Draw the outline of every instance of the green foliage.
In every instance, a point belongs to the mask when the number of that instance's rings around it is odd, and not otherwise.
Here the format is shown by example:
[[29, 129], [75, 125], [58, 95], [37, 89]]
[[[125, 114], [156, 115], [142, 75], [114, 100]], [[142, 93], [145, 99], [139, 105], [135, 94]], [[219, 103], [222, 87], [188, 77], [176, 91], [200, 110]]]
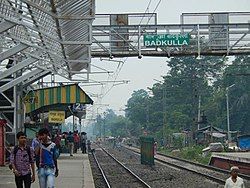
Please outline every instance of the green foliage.
[[[201, 60], [198, 60], [193, 57], [187, 57], [171, 58], [168, 64], [170, 71], [163, 77], [165, 81], [155, 83], [150, 90], [154, 96], [149, 96], [145, 90], [138, 90], [133, 93], [127, 104], [126, 117], [137, 126], [145, 127], [151, 135], [157, 137], [160, 135], [169, 135], [172, 129], [178, 132], [185, 130], [195, 131], [197, 128], [198, 100], [201, 95], [201, 111], [207, 116], [208, 124], [227, 130], [226, 105], [226, 87], [235, 84], [235, 87], [231, 88], [229, 92], [230, 110], [230, 119], [233, 126], [232, 130], [239, 130], [246, 133], [250, 133], [250, 97], [250, 58], [247, 56], [237, 56], [230, 66], [227, 58], [215, 57], [205, 57]], [[163, 124], [165, 116], [165, 129]]]
[[132, 121], [135, 123], [142, 124], [143, 124], [147, 121], [148, 115], [148, 101], [149, 97], [148, 93], [144, 90], [142, 88], [141, 90], [135, 91], [133, 92], [132, 97], [128, 100], [127, 104], [126, 113], [126, 117], [127, 117]]
[[171, 150], [167, 149], [161, 149], [160, 152], [165, 154], [170, 155], [181, 158], [195, 162], [201, 163], [202, 164], [206, 164], [206, 166], [209, 162], [211, 157], [211, 152], [210, 154], [206, 156], [202, 156], [202, 149], [204, 149], [204, 147], [200, 146], [194, 146], [190, 147], [186, 147], [180, 150], [180, 152], [178, 152], [172, 153]]
[[184, 138], [181, 136], [174, 138], [173, 143], [173, 147], [176, 149], [180, 149], [184, 146], [183, 145]]
[[190, 123], [190, 119], [187, 115], [182, 112], [176, 111], [172, 111], [174, 112], [171, 112], [169, 116], [169, 121], [168, 119], [170, 127], [174, 129], [174, 128], [180, 130], [182, 130], [183, 126], [184, 125], [188, 125]]
[[129, 119], [123, 116], [118, 116], [110, 109], [108, 109], [105, 113], [105, 117], [97, 116], [97, 121], [94, 125], [94, 129], [96, 130], [96, 135], [99, 136], [103, 136], [104, 134], [104, 126], [105, 128], [105, 136], [111, 136], [115, 137], [119, 136], [124, 137], [132, 136], [130, 135], [135, 133], [132, 130], [132, 133], [130, 132], [132, 129], [133, 125], [131, 121], [129, 121]]
[[183, 148], [180, 153], [180, 157], [182, 158], [196, 162], [202, 163], [204, 164], [208, 164], [211, 156], [211, 154], [205, 157], [202, 156], [202, 151], [203, 147], [201, 146], [195, 146], [191, 147]]
[[250, 121], [250, 66], [250, 57], [246, 56], [237, 56], [231, 65], [227, 66], [222, 77], [215, 82], [214, 86], [215, 90], [213, 98], [215, 99], [214, 103], [217, 103], [218, 107], [214, 113], [220, 114], [220, 117], [213, 118], [212, 120], [217, 123], [220, 123], [222, 128], [226, 129], [226, 96], [225, 98], [226, 92], [226, 88], [235, 83], [235, 86], [229, 89], [228, 93], [229, 97], [230, 115], [230, 124], [233, 125], [232, 130], [238, 130], [244, 133], [250, 133], [250, 129], [249, 125]]
[[[217, 57], [209, 58], [205, 58], [201, 61], [196, 60], [194, 57], [182, 57], [180, 58], [172, 58], [168, 63], [169, 67], [171, 68], [168, 74], [164, 78], [163, 83], [155, 83], [151, 89], [153, 96], [150, 98], [145, 90], [138, 90], [133, 93], [127, 104], [126, 115], [132, 122], [147, 128], [148, 132], [154, 136], [160, 131], [164, 131], [163, 135], [169, 133], [170, 129], [180, 131], [186, 129], [195, 129], [195, 119], [197, 116], [198, 96], [203, 94], [204, 100], [208, 100], [207, 98], [212, 96], [213, 89], [211, 87], [208, 83], [208, 76], [215, 75], [220, 71], [224, 61]], [[166, 120], [165, 125], [169, 128], [163, 128], [163, 122], [164, 112]]]
[[199, 159], [199, 157], [202, 153], [201, 152], [202, 148], [198, 146], [194, 147], [187, 147], [182, 149], [181, 152], [181, 156], [186, 159], [191, 160], [196, 160], [197, 156]]

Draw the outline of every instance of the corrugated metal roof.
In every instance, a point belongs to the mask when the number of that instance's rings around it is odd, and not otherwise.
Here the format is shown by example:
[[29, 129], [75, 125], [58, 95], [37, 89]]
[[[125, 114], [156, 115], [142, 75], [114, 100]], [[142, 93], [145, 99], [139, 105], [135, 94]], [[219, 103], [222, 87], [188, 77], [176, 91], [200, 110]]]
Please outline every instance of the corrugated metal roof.
[[64, 109], [63, 105], [67, 107], [68, 105], [77, 103], [84, 104], [93, 104], [93, 100], [76, 84], [72, 84], [74, 85], [68, 85], [56, 87], [52, 87], [43, 89], [34, 90], [33, 92], [29, 92], [28, 95], [25, 96], [24, 100], [26, 109], [26, 113], [37, 111], [41, 109], [45, 112], [51, 110], [55, 110], [60, 109], [60, 105], [62, 110]]

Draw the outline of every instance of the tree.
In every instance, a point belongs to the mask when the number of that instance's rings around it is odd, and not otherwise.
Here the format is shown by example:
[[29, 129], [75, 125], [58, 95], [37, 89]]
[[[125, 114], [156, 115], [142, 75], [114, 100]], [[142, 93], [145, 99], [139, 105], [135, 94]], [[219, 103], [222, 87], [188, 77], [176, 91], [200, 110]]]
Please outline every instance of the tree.
[[[250, 102], [249, 98], [250, 94], [250, 58], [247, 56], [240, 56], [235, 58], [231, 64], [227, 62], [228, 58], [214, 57], [205, 57], [201, 60], [190, 57], [171, 58], [168, 64], [170, 70], [163, 78], [163, 83], [155, 83], [150, 89], [153, 96], [149, 96], [145, 90], [134, 91], [127, 103], [126, 113], [126, 117], [129, 123], [126, 123], [127, 129], [131, 135], [140, 135], [142, 127], [147, 129], [150, 134], [159, 137], [163, 130], [167, 133], [177, 132], [183, 130], [190, 129], [194, 132], [197, 128], [198, 100], [201, 95], [201, 111], [204, 111], [209, 123], [215, 126], [226, 129], [227, 122], [226, 113], [226, 88], [234, 83], [236, 85], [229, 90], [230, 112], [230, 123], [233, 130], [240, 130], [250, 134], [250, 129], [249, 125], [250, 121]], [[168, 126], [163, 129], [163, 121]], [[162, 120], [165, 117], [166, 122]]]
[[[164, 78], [164, 83], [162, 84], [157, 83], [153, 86], [152, 90], [156, 99], [155, 101], [162, 98], [162, 105], [166, 105], [165, 109], [167, 112], [167, 124], [173, 129], [187, 128], [191, 128], [195, 129], [194, 125], [197, 120], [198, 106], [198, 99], [201, 95], [203, 103], [207, 102], [213, 91], [212, 84], [219, 78], [219, 74], [222, 70], [223, 65], [225, 60], [217, 57], [206, 57], [201, 60], [197, 60], [192, 57], [182, 57], [180, 58], [172, 58], [168, 63], [170, 70], [168, 74]], [[163, 101], [163, 95], [165, 89], [165, 101]], [[211, 76], [214, 78], [211, 80]], [[163, 109], [163, 106], [160, 108]]]
[[146, 122], [148, 121], [148, 102], [149, 96], [147, 92], [145, 90], [141, 89], [137, 91], [134, 91], [130, 99], [128, 100], [125, 111], [126, 113], [126, 117], [127, 117], [133, 122], [139, 125], [143, 125], [146, 126]]
[[105, 129], [105, 136], [111, 136], [115, 137], [119, 136], [126, 137], [131, 135], [130, 129], [131, 131], [133, 128], [133, 126], [129, 119], [123, 116], [117, 116], [112, 109], [107, 109], [107, 111], [105, 111], [103, 116], [99, 115], [97, 116], [97, 120], [95, 124], [93, 125], [96, 133], [99, 136], [103, 136], [104, 132], [104, 127]]
[[116, 136], [117, 138], [117, 136], [126, 137], [130, 134], [128, 130], [128, 126], [129, 122], [127, 118], [122, 116], [118, 116], [110, 122], [109, 123], [111, 134], [112, 136]]
[[230, 118], [231, 130], [239, 130], [243, 133], [250, 133], [250, 129], [249, 125], [250, 121], [250, 67], [250, 57], [246, 56], [236, 56], [232, 64], [227, 66], [222, 77], [215, 84], [215, 92], [221, 94], [220, 100], [217, 100], [218, 104], [223, 107], [218, 110], [222, 114], [224, 114], [221, 123], [222, 127], [226, 129], [226, 98], [225, 96], [227, 87], [235, 83], [234, 87], [230, 88], [229, 92], [230, 112]]
[[[141, 127], [147, 127], [147, 130], [152, 134], [157, 134], [163, 131], [163, 117], [166, 117], [166, 123], [168, 128], [164, 130], [170, 132], [170, 129], [177, 131], [185, 129], [196, 129], [195, 124], [197, 120], [198, 106], [198, 100], [199, 96], [202, 96], [203, 105], [209, 101], [213, 94], [213, 83], [219, 79], [222, 68], [226, 59], [215, 57], [206, 57], [201, 60], [197, 60], [193, 57], [181, 57], [179, 58], [171, 58], [168, 64], [170, 70], [164, 77], [164, 81], [161, 83], [156, 83], [150, 89], [153, 95], [150, 98], [145, 90], [139, 90], [134, 92], [129, 100], [128, 100], [126, 112], [127, 117], [134, 123]], [[211, 76], [214, 78], [211, 80]]]

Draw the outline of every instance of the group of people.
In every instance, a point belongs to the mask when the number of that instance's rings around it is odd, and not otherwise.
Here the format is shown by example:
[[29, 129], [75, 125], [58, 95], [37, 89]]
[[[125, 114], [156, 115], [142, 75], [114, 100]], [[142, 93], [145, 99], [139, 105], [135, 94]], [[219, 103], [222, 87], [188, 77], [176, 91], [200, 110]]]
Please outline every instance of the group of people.
[[65, 132], [62, 134], [56, 134], [56, 136], [52, 137], [52, 139], [55, 143], [60, 152], [62, 151], [63, 146], [67, 146], [67, 148], [69, 151], [70, 156], [73, 156], [74, 153], [77, 153], [78, 149], [81, 148], [82, 153], [87, 153], [86, 150], [86, 146], [89, 146], [90, 142], [91, 141], [87, 141], [87, 136], [86, 132], [82, 132], [80, 135], [77, 130], [73, 132], [69, 131], [71, 132]]
[[16, 146], [11, 150], [9, 160], [10, 158], [10, 164], [9, 166], [15, 176], [15, 182], [17, 188], [22, 188], [24, 183], [25, 188], [30, 188], [32, 183], [35, 181], [35, 169], [37, 166], [37, 172], [39, 183], [40, 188], [53, 188], [55, 183], [55, 179], [58, 175], [59, 171], [57, 163], [57, 159], [62, 151], [62, 142], [65, 142], [69, 149], [70, 156], [73, 156], [73, 153], [77, 153], [77, 151], [81, 146], [82, 153], [87, 153], [87, 147], [90, 151], [90, 140], [87, 141], [87, 136], [85, 132], [82, 132], [80, 135], [76, 130], [74, 133], [70, 132], [66, 134], [56, 134], [55, 136], [51, 136], [49, 130], [46, 128], [42, 128], [37, 132], [36, 136], [32, 141], [31, 147], [27, 145], [27, 137], [24, 132], [21, 131], [16, 134], [16, 137], [18, 142]]
[[18, 132], [16, 136], [18, 143], [11, 151], [10, 160], [10, 166], [9, 166], [13, 173], [15, 177], [16, 188], [23, 188], [23, 183], [26, 188], [30, 188], [32, 183], [35, 181], [35, 165], [37, 168], [39, 183], [40, 188], [53, 188], [55, 183], [55, 179], [58, 175], [59, 171], [57, 163], [57, 159], [59, 156], [59, 152], [57, 148], [55, 143], [51, 141], [49, 132], [47, 128], [43, 128], [38, 131], [37, 136], [33, 141], [31, 147], [27, 145], [27, 138], [24, 132]]

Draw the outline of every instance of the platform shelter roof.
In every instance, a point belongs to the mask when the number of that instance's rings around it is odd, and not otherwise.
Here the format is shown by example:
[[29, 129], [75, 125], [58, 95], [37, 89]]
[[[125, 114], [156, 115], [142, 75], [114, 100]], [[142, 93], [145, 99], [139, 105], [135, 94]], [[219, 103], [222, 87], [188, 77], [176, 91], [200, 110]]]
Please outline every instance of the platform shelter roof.
[[31, 113], [47, 112], [51, 110], [71, 111], [70, 110], [70, 108], [75, 104], [79, 104], [83, 105], [88, 104], [93, 104], [93, 100], [77, 85], [79, 84], [74, 84], [70, 85], [66, 85], [55, 87], [44, 88], [31, 91], [24, 97], [25, 109], [26, 114]]

